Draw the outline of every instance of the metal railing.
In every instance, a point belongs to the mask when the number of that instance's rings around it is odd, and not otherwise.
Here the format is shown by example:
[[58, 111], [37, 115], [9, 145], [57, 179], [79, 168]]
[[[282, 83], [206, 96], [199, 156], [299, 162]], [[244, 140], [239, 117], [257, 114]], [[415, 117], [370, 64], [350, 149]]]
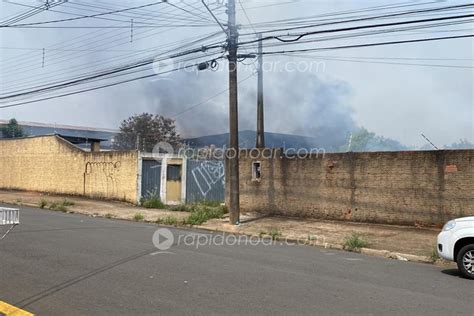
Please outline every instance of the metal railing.
[[1, 236], [0, 235], [0, 240], [4, 239], [14, 228], [14, 227], [20, 223], [19, 216], [19, 209], [7, 208], [0, 207], [0, 226], [10, 226], [5, 233]]

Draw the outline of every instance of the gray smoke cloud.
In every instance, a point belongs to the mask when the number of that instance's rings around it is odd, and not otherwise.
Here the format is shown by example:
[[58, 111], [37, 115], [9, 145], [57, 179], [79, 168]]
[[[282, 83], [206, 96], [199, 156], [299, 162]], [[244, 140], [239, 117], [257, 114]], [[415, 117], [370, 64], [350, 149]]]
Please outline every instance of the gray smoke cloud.
[[[267, 131], [315, 137], [324, 146], [342, 144], [347, 138], [348, 133], [355, 128], [355, 123], [352, 117], [353, 110], [350, 104], [351, 88], [349, 84], [341, 80], [332, 79], [309, 72], [295, 72], [275, 71], [264, 73], [265, 122]], [[223, 133], [228, 132], [228, 94], [226, 90], [228, 83], [226, 71], [213, 72], [208, 70], [201, 72], [181, 72], [168, 76], [164, 80], [152, 81], [147, 82], [144, 89], [144, 94], [149, 103], [147, 111], [171, 117], [175, 117], [180, 131], [184, 137], [194, 137], [204, 135]], [[241, 71], [239, 75], [239, 80], [245, 80], [239, 84], [239, 130], [255, 130], [256, 122], [256, 76], [252, 77], [250, 71]], [[209, 99], [221, 92], [219, 96]]]

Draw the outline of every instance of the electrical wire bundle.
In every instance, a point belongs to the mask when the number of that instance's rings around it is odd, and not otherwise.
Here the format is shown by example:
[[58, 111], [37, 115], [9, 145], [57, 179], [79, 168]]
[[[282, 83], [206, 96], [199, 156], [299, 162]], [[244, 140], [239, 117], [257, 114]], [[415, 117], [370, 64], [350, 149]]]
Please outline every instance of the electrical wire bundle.
[[[55, 13], [74, 15], [74, 17], [43, 21], [18, 23], [21, 15], [6, 21], [0, 25], [0, 32], [6, 29], [41, 28], [54, 26], [74, 28], [67, 23], [91, 19], [118, 22], [114, 25], [97, 26], [97, 31], [74, 38], [66, 42], [74, 41], [74, 45], [70, 46], [63, 42], [46, 48], [48, 54], [48, 68], [58, 64], [58, 69], [39, 76], [33, 76], [26, 80], [10, 80], [1, 85], [0, 108], [12, 107], [95, 90], [153, 77], [206, 63], [212, 63], [224, 58], [226, 46], [225, 35], [220, 29], [186, 41], [176, 41], [140, 50], [122, 50], [113, 48], [124, 45], [124, 35], [131, 31], [134, 41], [167, 34], [180, 27], [201, 28], [211, 27], [214, 31], [218, 26], [204, 8], [182, 2], [178, 5], [169, 2], [155, 2], [124, 9], [112, 3], [102, 1], [86, 2], [70, 1], [61, 5], [62, 10]], [[245, 8], [239, 0], [242, 14], [249, 24], [242, 25], [238, 48], [252, 55], [259, 41], [265, 42], [263, 55], [290, 56], [304, 58], [320, 58], [337, 61], [364, 62], [441, 67], [450, 65], [409, 63], [404, 60], [378, 60], [368, 57], [342, 58], [338, 56], [315, 56], [310, 54], [322, 51], [428, 42], [471, 38], [474, 18], [474, 4], [445, 5], [441, 6], [435, 1], [420, 3], [407, 2], [394, 5], [380, 5], [367, 8], [256, 23], [252, 23], [247, 11], [259, 9], [263, 6]], [[90, 63], [85, 67], [82, 63], [68, 69], [76, 75], [65, 74], [60, 66], [74, 58], [85, 56], [90, 52], [114, 54], [105, 67], [102, 62]], [[2, 68], [2, 76], [9, 74], [19, 75], [32, 72], [33, 52], [29, 51]], [[172, 60], [176, 66], [163, 72], [151, 72], [151, 64]], [[222, 21], [225, 7], [215, 4], [211, 7], [220, 26], [225, 25]], [[366, 38], [397, 36], [394, 40], [370, 41]], [[131, 30], [120, 30], [131, 21]], [[473, 68], [468, 66], [451, 65], [454, 68]], [[155, 6], [161, 8], [155, 12], [148, 9]], [[319, 45], [326, 42], [335, 42], [336, 45]], [[258, 33], [264, 34], [261, 38], [254, 39]], [[467, 25], [471, 28], [458, 29], [462, 25]], [[82, 24], [76, 28], [89, 27]], [[443, 36], [425, 36], [439, 34]], [[419, 38], [412, 35], [424, 35]], [[453, 58], [444, 60], [461, 60]], [[252, 31], [245, 33], [246, 28]]]

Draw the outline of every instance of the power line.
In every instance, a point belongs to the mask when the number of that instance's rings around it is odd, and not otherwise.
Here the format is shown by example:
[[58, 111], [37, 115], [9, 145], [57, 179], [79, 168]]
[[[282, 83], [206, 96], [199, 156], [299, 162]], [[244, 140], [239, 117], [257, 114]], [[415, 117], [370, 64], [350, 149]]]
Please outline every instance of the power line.
[[335, 61], [351, 62], [358, 63], [379, 64], [392, 65], [417, 66], [428, 67], [451, 68], [468, 69], [473, 69], [474, 66], [448, 65], [444, 64], [434, 64], [412, 63], [395, 62], [379, 61], [368, 60], [354, 59], [350, 59], [335, 57], [308, 56], [303, 55], [289, 54], [279, 54], [279, 55], [295, 57], [324, 60]]
[[[47, 49], [55, 47], [67, 46], [67, 43], [72, 42], [74, 42], [73, 46], [74, 45], [81, 44], [81, 41], [83, 42], [82, 38], [91, 36], [91, 32], [85, 34], [81, 35], [65, 41], [63, 41], [48, 47], [46, 47]], [[83, 47], [88, 45], [90, 44], [94, 44], [98, 42], [103, 46], [105, 44], [103, 38], [102, 40], [89, 43], [82, 45], [78, 47]], [[13, 68], [14, 67], [16, 72], [19, 69], [15, 63], [10, 63], [9, 66]], [[107, 32], [99, 34], [102, 35], [100, 36], [110, 34], [114, 32], [113, 30]], [[15, 59], [16, 62], [23, 62], [24, 58], [23, 60], [19, 59], [18, 60], [18, 55]], [[99, 30], [92, 32], [92, 34], [96, 34], [100, 32], [100, 30]], [[169, 13], [177, 10], [178, 9], [173, 9], [170, 11], [165, 13], [169, 14]], [[109, 38], [113, 38], [121, 34], [118, 34], [113, 36], [109, 36]], [[164, 32], [165, 31], [161, 31], [153, 34], [159, 34]], [[31, 70], [31, 67], [27, 66], [28, 69]], [[27, 54], [24, 54], [24, 56], [28, 56], [28, 52]], [[117, 42], [117, 40], [115, 40], [111, 42]], [[149, 31], [146, 31], [142, 33], [146, 33]], [[76, 40], [81, 39], [79, 42]], [[55, 56], [58, 54], [52, 54]], [[150, 36], [152, 35], [148, 35], [146, 37]], [[96, 37], [98, 36], [94, 36], [92, 37]], [[171, 30], [172, 28], [168, 29]], [[54, 60], [57, 61], [57, 59]]]
[[208, 21], [212, 21], [209, 18], [201, 15], [199, 15], [193, 12], [175, 5], [168, 1], [166, 1], [164, 2], [171, 6], [178, 9], [188, 13], [193, 16], [197, 16]]
[[[470, 20], [465, 20], [444, 22], [428, 24], [413, 26], [394, 28], [390, 29], [373, 30], [365, 31], [357, 33], [352, 33], [340, 35], [334, 35], [303, 40], [298, 41], [291, 44], [300, 45], [308, 43], [313, 43], [332, 40], [349, 39], [361, 37], [372, 37], [383, 34], [385, 38], [386, 35], [401, 36], [405, 35], [393, 34], [388, 33], [396, 33], [407, 32], [419, 29], [424, 29], [428, 28], [441, 27], [456, 25], [467, 23], [474, 21], [474, 19], [468, 19]], [[288, 44], [284, 42], [278, 42], [274, 43], [268, 44], [266, 46], [267, 48], [272, 47], [286, 46]], [[433, 31], [427, 33], [443, 33], [449, 31]], [[458, 32], [461, 30], [452, 30], [451, 32]], [[416, 32], [421, 34], [425, 34], [428, 32]], [[252, 48], [256, 49], [256, 45], [251, 45]], [[469, 31], [472, 29], [468, 29]]]
[[[179, 49], [184, 49], [193, 45], [197, 43], [201, 42], [201, 48], [203, 44], [204, 46], [208, 45], [202, 42], [220, 33], [216, 32], [194, 40], [186, 39], [185, 42], [187, 43], [171, 49], [170, 47], [174, 47], [177, 43], [181, 44], [183, 41], [178, 41], [173, 43], [155, 48], [156, 49], [170, 48], [165, 51], [161, 51], [152, 55], [148, 55], [149, 57], [137, 61], [149, 60], [153, 59], [154, 60], [168, 53], [171, 53]], [[141, 53], [132, 52], [124, 55], [126, 56], [121, 55], [114, 58], [108, 59], [109, 62], [113, 60], [125, 60], [129, 61], [132, 56], [137, 55], [141, 55]], [[35, 83], [39, 81], [44, 82], [53, 76], [40, 76], [28, 81], [31, 82], [35, 82]], [[69, 72], [75, 69], [85, 70], [83, 66], [79, 66], [75, 67], [68, 67]], [[99, 60], [91, 64], [96, 64], [103, 65], [103, 61]], [[123, 64], [117, 64], [112, 67], [123, 67]], [[54, 73], [61, 72], [65, 72], [61, 69], [60, 69]], [[214, 43], [210, 43], [208, 46], [214, 45]], [[27, 84], [22, 86], [28, 86]], [[13, 82], [9, 82], [10, 84]], [[15, 81], [21, 81], [20, 80]], [[24, 81], [21, 82], [24, 83]]]
[[[213, 95], [207, 99], [203, 101], [186, 108], [183, 110], [170, 117], [172, 118], [176, 118], [192, 110], [197, 107], [207, 103], [211, 100], [229, 91], [229, 88], [227, 88]], [[255, 76], [256, 73], [252, 73], [251, 75], [245, 78], [238, 81], [239, 84]]]
[[[474, 7], [474, 4], [465, 4], [461, 5], [449, 6], [442, 7], [421, 9], [417, 10], [405, 11], [387, 14], [381, 15], [372, 16], [360, 18], [353, 18], [331, 22], [327, 22], [322, 24], [308, 24], [301, 26], [294, 27], [288, 28], [284, 28], [261, 31], [263, 33], [270, 33], [284, 31], [289, 31], [298, 29], [309, 28], [338, 24], [352, 23], [357, 22], [361, 22], [371, 20], [391, 18], [398, 17], [408, 16], [421, 13], [444, 11], [455, 9], [466, 9]], [[241, 34], [244, 35], [249, 35], [247, 34]]]
[[29, 26], [32, 25], [41, 25], [45, 24], [58, 23], [72, 21], [88, 18], [92, 18], [107, 15], [118, 13], [146, 7], [154, 6], [163, 3], [161, 2], [154, 2], [156, 3], [152, 3], [144, 5], [133, 7], [118, 10], [100, 13], [92, 15], [64, 19], [38, 22], [28, 23], [9, 25], [0, 25], [0, 28], [11, 27]]
[[270, 55], [286, 53], [301, 52], [319, 51], [328, 50], [343, 49], [354, 48], [371, 47], [387, 45], [393, 45], [409, 43], [423, 42], [444, 40], [453, 39], [469, 38], [474, 37], [474, 34], [467, 34], [469, 35], [452, 36], [446, 37], [442, 37], [419, 39], [398, 41], [384, 42], [363, 44], [353, 45], [339, 46], [319, 48], [298, 49], [292, 50], [275, 51], [265, 52], [261, 53], [264, 55]]
[[[142, 37], [144, 36], [139, 37], [135, 36], [135, 41], [140, 40], [153, 35], [156, 34], [160, 34], [165, 32], [167, 30], [164, 30], [160, 32], [155, 32], [149, 35]], [[89, 46], [90, 44], [99, 43], [99, 46], [104, 46], [103, 39], [102, 40], [98, 40], [94, 42], [86, 44], [80, 45], [79, 48], [82, 47]], [[30, 66], [26, 65], [24, 67], [20, 67], [20, 69], [26, 69], [30, 72], [32, 70]], [[15, 73], [18, 73], [18, 67], [13, 64], [12, 64], [11, 68], [15, 67], [14, 68]], [[58, 58], [54, 59], [54, 63], [58, 63]], [[120, 34], [109, 37], [110, 38], [116, 37], [120, 35]], [[117, 40], [113, 40], [113, 42], [121, 41], [118, 38]], [[172, 28], [167, 29], [172, 31]], [[111, 31], [106, 33], [107, 34], [111, 33]], [[141, 34], [143, 34], [149, 31], [146, 31]], [[59, 54], [53, 54], [53, 56], [57, 55]], [[172, 9], [172, 11], [176, 10], [177, 9]], [[97, 33], [99, 31], [97, 31], [93, 33]], [[84, 36], [81, 36], [77, 38], [80, 38]], [[119, 46], [120, 44], [116, 45], [114, 46]], [[57, 46], [56, 44], [52, 47]], [[125, 32], [122, 33], [125, 34]]]
[[44, 11], [45, 10], [49, 10], [50, 7], [54, 7], [62, 4], [64, 2], [60, 1], [57, 1], [53, 3], [48, 5], [44, 4], [36, 7], [32, 6], [32, 9], [22, 13], [15, 15], [12, 17], [8, 19], [1, 22], [0, 21], [0, 25], [1, 27], [5, 26], [8, 26], [14, 23], [24, 20], [28, 18]]
[[[179, 67], [168, 71], [147, 75], [142, 76], [125, 80], [104, 85], [100, 86], [67, 93], [60, 95], [39, 99], [23, 102], [8, 105], [4, 105], [0, 106], [0, 109], [14, 107], [38, 102], [68, 96], [77, 94], [96, 90], [114, 86], [139, 80], [153, 77], [161, 75], [166, 74], [180, 70], [198, 66], [197, 62], [196, 64]], [[207, 61], [210, 62], [215, 59]]]
[[[148, 65], [156, 61], [156, 59], [146, 59], [148, 60], [139, 61], [128, 65], [105, 71], [103, 71], [90, 75], [83, 77], [76, 78], [72, 80], [62, 83], [57, 83], [48, 87], [44, 88], [37, 88], [30, 91], [7, 95], [7, 96], [0, 97], [0, 100], [3, 100], [31, 94], [64, 88], [73, 85], [106, 76], [112, 74]], [[187, 51], [174, 54], [163, 58], [176, 58], [203, 51], [202, 47], [193, 49]], [[208, 49], [216, 48], [220, 48], [220, 45], [215, 45], [212, 47], [208, 47]]]
[[257, 31], [256, 31], [254, 26], [251, 21], [243, 5], [241, 0], [239, 0], [239, 4], [242, 9], [245, 16], [248, 22], [255, 34], [257, 34]]
[[[390, 23], [374, 24], [342, 28], [321, 30], [317, 31], [307, 32], [301, 34], [291, 35], [267, 36], [260, 39], [253, 40], [239, 43], [241, 45], [256, 43], [260, 41], [275, 39], [282, 42], [287, 43], [295, 42], [306, 36], [326, 33], [341, 32], [373, 28], [377, 28], [384, 27], [401, 25], [422, 23], [440, 21], [450, 20], [457, 19], [463, 19], [467, 18], [474, 17], [474, 14], [468, 14], [466, 15], [454, 16], [426, 19], [394, 22]], [[283, 39], [282, 36], [293, 36], [296, 38], [290, 39]]]
[[207, 4], [206, 5], [205, 0], [201, 0], [202, 3], [214, 19], [216, 22], [220, 27], [227, 36], [227, 31], [222, 24], [214, 14]]
[[[96, 26], [23, 26], [13, 27], [16, 29], [129, 29], [131, 26], [101, 26]], [[213, 27], [213, 24], [164, 24], [160, 25], [156, 24], [150, 25], [134, 25], [134, 28], [149, 28], [172, 27], [181, 27], [185, 28], [202, 27]], [[127, 22], [130, 23], [130, 21]]]
[[[414, 57], [375, 57], [353, 56], [341, 56], [315, 55], [317, 56], [311, 55], [298, 55], [300, 56], [317, 57], [322, 59], [327, 58], [339, 58], [354, 59], [381, 60], [419, 60], [442, 61], [470, 61], [474, 60], [474, 58], [436, 58]], [[297, 55], [293, 54], [289, 56], [299, 56]]]
[[[201, 19], [189, 17], [186, 17], [182, 14], [168, 14], [171, 18], [166, 18], [158, 16], [154, 14], [148, 13], [152, 11], [146, 11], [146, 13], [142, 13], [138, 15], [132, 14], [123, 14], [117, 13], [113, 15], [122, 16], [127, 18], [142, 19], [141, 16], [149, 16], [155, 18], [160, 19], [160, 21], [167, 20], [173, 21], [177, 19], [184, 21], [201, 22]], [[94, 9], [105, 10], [115, 10], [119, 7], [111, 7], [110, 5], [105, 7], [103, 6], [98, 6], [95, 4], [91, 4], [79, 2], [75, 3], [76, 2], [69, 2], [68, 5], [72, 5], [74, 9], [79, 10], [91, 12], [103, 12]], [[76, 8], [79, 6], [81, 8]]]

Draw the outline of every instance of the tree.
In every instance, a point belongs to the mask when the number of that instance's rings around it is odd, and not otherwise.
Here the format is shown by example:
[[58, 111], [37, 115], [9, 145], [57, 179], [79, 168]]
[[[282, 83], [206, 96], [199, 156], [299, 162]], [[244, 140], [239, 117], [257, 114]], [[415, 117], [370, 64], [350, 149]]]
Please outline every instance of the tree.
[[0, 129], [2, 134], [4, 138], [10, 138], [23, 137], [26, 135], [25, 134], [21, 126], [20, 126], [15, 118], [11, 118], [13, 119], [10, 119], [8, 124]]
[[352, 135], [348, 143], [341, 148], [342, 151], [352, 151], [356, 152], [371, 151], [394, 151], [405, 150], [408, 148], [395, 140], [381, 136], [379, 136], [374, 133], [369, 131], [363, 127], [361, 127], [352, 133]]
[[175, 148], [181, 144], [180, 136], [177, 132], [174, 120], [158, 115], [154, 115], [147, 113], [140, 113], [132, 116], [121, 122], [120, 133], [114, 138], [114, 148], [119, 149], [137, 149], [146, 152], [152, 152], [155, 145], [160, 142], [166, 142]]
[[445, 146], [445, 148], [450, 149], [470, 149], [474, 148], [474, 143], [469, 142], [467, 139], [460, 139], [459, 141], [447, 146]]
[[367, 151], [367, 149], [369, 142], [373, 140], [375, 137], [375, 133], [371, 132], [370, 132], [366, 129], [362, 127], [358, 130], [352, 134], [352, 137], [349, 146], [349, 151]]

